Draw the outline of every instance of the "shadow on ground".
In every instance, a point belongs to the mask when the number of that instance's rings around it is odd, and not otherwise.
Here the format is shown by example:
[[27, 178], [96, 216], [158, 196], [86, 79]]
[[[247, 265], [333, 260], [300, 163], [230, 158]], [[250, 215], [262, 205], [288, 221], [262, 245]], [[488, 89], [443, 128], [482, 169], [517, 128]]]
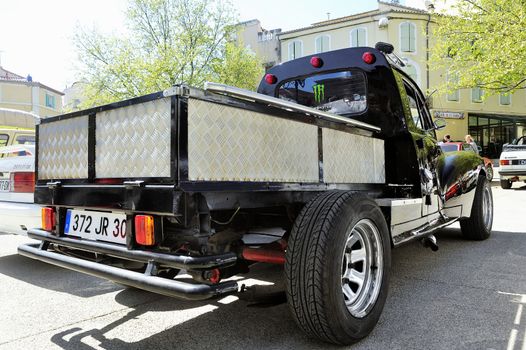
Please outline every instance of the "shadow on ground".
[[123, 288], [111, 282], [103, 280], [58, 267], [32, 259], [15, 254], [13, 255], [0, 256], [0, 274], [43, 288], [59, 292], [63, 292], [86, 298], [112, 292]]
[[[481, 242], [464, 241], [458, 228], [448, 228], [437, 234], [440, 250], [434, 253], [421, 247], [419, 242], [412, 243], [394, 250], [390, 293], [382, 316], [378, 325], [369, 337], [355, 345], [352, 349], [400, 349], [417, 348], [436, 349], [451, 348], [460, 349], [505, 348], [518, 303], [516, 293], [526, 292], [526, 259], [523, 247], [526, 233], [494, 232], [488, 240]], [[84, 329], [81, 324], [55, 333], [51, 338], [52, 342], [64, 349], [93, 349], [86, 340], [90, 339], [105, 349], [147, 349], [151, 348], [218, 349], [244, 349], [248, 347], [260, 349], [304, 349], [337, 348], [307, 337], [296, 326], [285, 303], [265, 308], [252, 308], [247, 302], [240, 300], [224, 305], [217, 301], [199, 302], [187, 302], [163, 298], [137, 305], [126, 301], [146, 292], [131, 290], [124, 290], [116, 295], [117, 302], [131, 307], [125, 315], [117, 319], [102, 320], [94, 327], [92, 323]], [[173, 310], [188, 310], [208, 306], [208, 311], [179, 323], [163, 328], [151, 323], [151, 333], [133, 341], [126, 341], [128, 335], [136, 329], [138, 322], [144, 327], [149, 325], [145, 320], [135, 321], [156, 313]], [[273, 267], [264, 267], [255, 273], [262, 279], [279, 283], [282, 277], [280, 270]], [[114, 334], [126, 334], [122, 338]]]

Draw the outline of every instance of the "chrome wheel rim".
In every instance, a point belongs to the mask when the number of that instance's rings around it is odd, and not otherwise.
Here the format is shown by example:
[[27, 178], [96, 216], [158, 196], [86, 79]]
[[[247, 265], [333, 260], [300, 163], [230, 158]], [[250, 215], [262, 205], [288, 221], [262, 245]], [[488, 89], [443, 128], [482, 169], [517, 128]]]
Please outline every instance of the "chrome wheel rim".
[[347, 308], [351, 315], [358, 318], [363, 318], [369, 313], [374, 306], [378, 297], [380, 291], [383, 272], [383, 248], [379, 230], [375, 224], [369, 219], [362, 219], [353, 227], [348, 232], [342, 260], [342, 275], [341, 284], [344, 301]]
[[482, 208], [483, 220], [485, 228], [489, 231], [491, 229], [493, 216], [493, 205], [492, 201], [491, 188], [486, 184], [484, 187], [482, 202]]

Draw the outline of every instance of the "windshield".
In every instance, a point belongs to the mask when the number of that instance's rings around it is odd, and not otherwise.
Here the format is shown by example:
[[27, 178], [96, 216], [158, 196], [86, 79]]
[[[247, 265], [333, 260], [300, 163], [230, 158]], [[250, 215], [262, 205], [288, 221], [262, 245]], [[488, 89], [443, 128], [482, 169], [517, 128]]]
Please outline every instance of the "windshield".
[[442, 150], [442, 151], [447, 152], [451, 152], [458, 151], [458, 145], [456, 144], [450, 144], [444, 143], [446, 144], [441, 144], [440, 146]]
[[295, 102], [302, 105], [315, 108], [322, 111], [343, 115], [364, 112], [367, 106], [365, 76], [363, 72], [356, 70], [348, 70], [346, 71], [320, 74], [286, 82], [279, 87], [279, 98]]

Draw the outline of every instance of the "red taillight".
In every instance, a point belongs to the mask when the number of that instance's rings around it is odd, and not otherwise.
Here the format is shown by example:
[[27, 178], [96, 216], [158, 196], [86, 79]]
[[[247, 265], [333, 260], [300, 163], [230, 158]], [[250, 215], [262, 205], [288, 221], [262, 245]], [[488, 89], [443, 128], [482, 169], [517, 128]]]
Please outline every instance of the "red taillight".
[[154, 229], [154, 220], [153, 216], [147, 215], [135, 215], [135, 238], [136, 242], [140, 245], [150, 246], [155, 244]]
[[216, 268], [216, 269], [211, 270], [209, 273], [208, 280], [213, 284], [217, 284], [220, 282], [221, 278], [221, 274], [220, 270]]
[[362, 56], [363, 61], [367, 64], [372, 64], [376, 62], [376, 58], [374, 54], [370, 52], [365, 52]]
[[13, 172], [10, 176], [11, 188], [10, 192], [26, 193], [30, 193], [34, 192], [35, 184], [35, 179], [34, 172]]
[[310, 64], [315, 68], [321, 68], [323, 65], [323, 60], [319, 57], [315, 56], [310, 59]]
[[510, 160], [500, 160], [499, 163], [501, 165], [510, 165]]
[[41, 209], [41, 219], [42, 229], [46, 231], [53, 231], [55, 224], [55, 217], [54, 208], [44, 207], [42, 208]]
[[277, 77], [275, 75], [271, 74], [266, 74], [265, 76], [265, 80], [268, 84], [272, 85], [276, 83], [277, 81]]

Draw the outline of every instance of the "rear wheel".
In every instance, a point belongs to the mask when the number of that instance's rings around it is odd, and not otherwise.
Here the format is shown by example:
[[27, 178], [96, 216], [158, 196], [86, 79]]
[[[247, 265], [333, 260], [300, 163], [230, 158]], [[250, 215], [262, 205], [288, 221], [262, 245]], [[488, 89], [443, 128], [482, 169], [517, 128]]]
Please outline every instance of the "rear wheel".
[[381, 211], [374, 201], [361, 194], [337, 191], [322, 193], [305, 206], [296, 220], [289, 240], [285, 267], [288, 304], [297, 323], [307, 334], [315, 336], [325, 341], [340, 344], [351, 344], [368, 335], [377, 323], [386, 300], [391, 260], [391, 247], [387, 225]]
[[512, 186], [512, 182], [510, 180], [506, 179], [501, 179], [500, 182], [501, 188], [504, 189], [510, 189]]
[[493, 179], [493, 168], [490, 164], [486, 169], [487, 175], [487, 179], [488, 181], [492, 181]]
[[493, 200], [491, 188], [488, 181], [484, 176], [480, 176], [478, 180], [477, 187], [473, 204], [470, 217], [460, 221], [461, 229], [463, 236], [468, 239], [475, 240], [483, 240], [488, 238], [491, 232], [493, 219]]

